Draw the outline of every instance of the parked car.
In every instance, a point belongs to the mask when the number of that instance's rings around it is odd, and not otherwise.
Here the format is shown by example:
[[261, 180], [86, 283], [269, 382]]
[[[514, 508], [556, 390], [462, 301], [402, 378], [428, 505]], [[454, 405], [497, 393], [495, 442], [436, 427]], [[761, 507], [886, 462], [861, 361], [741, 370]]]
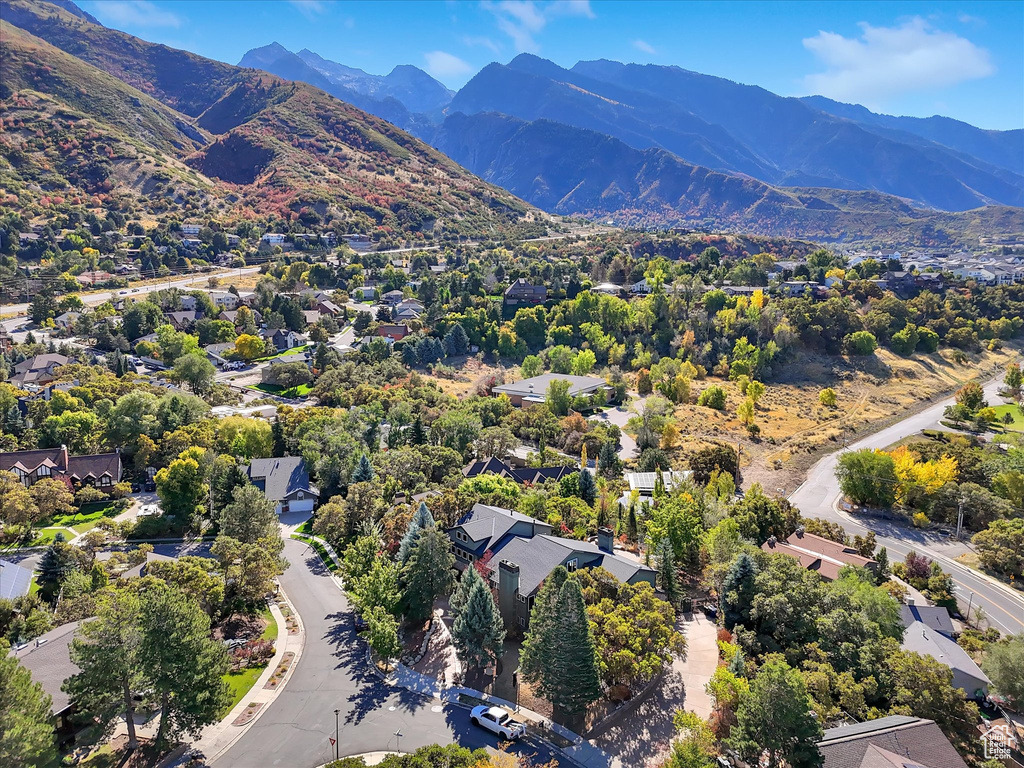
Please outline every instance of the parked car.
[[471, 712], [471, 720], [474, 724], [491, 732], [509, 741], [518, 739], [526, 733], [525, 725], [514, 720], [509, 712], [501, 708], [481, 705], [474, 708]]
[[157, 516], [161, 514], [161, 510], [157, 504], [148, 504], [141, 506], [137, 514], [138, 517]]
[[703, 605], [702, 609], [706, 616], [712, 620], [716, 620], [718, 615], [718, 606], [713, 603], [708, 602]]
[[145, 492], [155, 492], [156, 488], [155, 482], [151, 481], [145, 483], [144, 488]]

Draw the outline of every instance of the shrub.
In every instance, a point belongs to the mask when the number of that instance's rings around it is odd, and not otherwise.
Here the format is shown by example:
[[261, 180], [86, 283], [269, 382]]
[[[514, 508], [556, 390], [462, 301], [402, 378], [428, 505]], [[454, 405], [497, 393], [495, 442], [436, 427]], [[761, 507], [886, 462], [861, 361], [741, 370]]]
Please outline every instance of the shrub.
[[697, 405], [710, 408], [717, 410], [724, 410], [726, 402], [726, 394], [723, 388], [717, 385], [712, 385], [703, 391], [698, 398]]
[[92, 486], [84, 486], [75, 493], [75, 502], [80, 506], [90, 503], [104, 500], [108, 497], [104, 492]]
[[922, 512], [916, 512], [912, 518], [913, 525], [918, 528], [927, 528], [930, 524], [930, 519]]
[[874, 353], [878, 346], [876, 337], [871, 333], [867, 331], [858, 331], [847, 335], [844, 339], [844, 346], [848, 353], [856, 355], [869, 355]]
[[819, 393], [819, 401], [823, 407], [835, 408], [837, 404], [837, 393], [833, 388], [829, 387], [821, 390]]

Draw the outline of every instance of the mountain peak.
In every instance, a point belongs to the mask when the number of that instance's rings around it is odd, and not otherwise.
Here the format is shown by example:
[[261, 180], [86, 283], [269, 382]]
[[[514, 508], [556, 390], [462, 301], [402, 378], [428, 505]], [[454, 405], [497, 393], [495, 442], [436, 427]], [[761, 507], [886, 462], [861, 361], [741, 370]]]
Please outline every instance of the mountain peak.
[[261, 69], [265, 69], [274, 62], [284, 57], [294, 55], [287, 49], [276, 41], [269, 44], [251, 49], [245, 53], [238, 63], [238, 66]]

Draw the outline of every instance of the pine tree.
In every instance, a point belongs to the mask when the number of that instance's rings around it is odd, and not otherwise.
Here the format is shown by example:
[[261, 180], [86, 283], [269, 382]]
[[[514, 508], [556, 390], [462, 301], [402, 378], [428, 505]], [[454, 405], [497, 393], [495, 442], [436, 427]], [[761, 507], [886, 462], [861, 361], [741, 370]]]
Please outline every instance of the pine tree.
[[637, 501], [631, 498], [627, 512], [626, 527], [626, 537], [629, 542], [637, 542], [639, 533], [639, 526], [636, 513]]
[[417, 416], [411, 427], [409, 441], [411, 445], [421, 445], [425, 443], [426, 439], [426, 434], [423, 422], [421, 417]]
[[749, 554], [743, 552], [735, 560], [724, 578], [721, 596], [724, 612], [724, 622], [727, 629], [731, 630], [738, 624], [746, 624], [749, 619], [751, 602], [754, 596], [757, 566]]
[[553, 619], [545, 635], [546, 652], [549, 662], [538, 679], [538, 692], [552, 703], [556, 711], [575, 719], [586, 711], [587, 706], [601, 695], [601, 688], [595, 642], [579, 582], [576, 578], [568, 578], [562, 586], [555, 604]]
[[430, 617], [435, 599], [450, 594], [455, 583], [452, 574], [455, 560], [448, 537], [434, 526], [423, 529], [416, 539], [402, 574], [404, 587], [403, 602], [404, 613], [410, 622], [424, 621]]
[[736, 652], [728, 667], [729, 672], [737, 676], [746, 676], [746, 661], [745, 656], [741, 648], [737, 648]]
[[581, 469], [578, 473], [578, 495], [587, 505], [592, 506], [596, 499], [597, 490], [596, 483], [592, 474], [586, 469]]
[[481, 575], [473, 565], [469, 565], [464, 569], [456, 589], [451, 598], [450, 603], [451, 612], [453, 617], [458, 617], [464, 609], [475, 586], [479, 583], [483, 584], [485, 583]]
[[675, 561], [669, 537], [665, 536], [660, 540], [657, 549], [658, 577], [663, 591], [669, 603], [676, 607], [679, 603], [680, 592]]
[[463, 327], [460, 323], [455, 323], [445, 336], [443, 340], [443, 345], [448, 356], [459, 356], [464, 355], [468, 352], [469, 346], [469, 339]]
[[375, 475], [371, 464], [366, 454], [364, 452], [360, 458], [358, 464], [351, 477], [351, 483], [368, 482], [372, 481]]
[[50, 583], [58, 585], [73, 571], [77, 569], [78, 564], [70, 544], [66, 543], [64, 533], [57, 533], [53, 542], [48, 548], [41, 559], [38, 567], [39, 573], [38, 580], [42, 583]]
[[46, 765], [55, 762], [54, 729], [50, 722], [51, 698], [38, 683], [33, 682], [30, 672], [14, 657], [8, 655], [9, 645], [5, 639], [0, 638], [0, 765], [15, 766]]
[[878, 584], [882, 584], [889, 579], [891, 571], [886, 546], [880, 548], [875, 557], [877, 565], [876, 572], [876, 580]]
[[547, 638], [554, 617], [555, 605], [562, 586], [568, 577], [568, 571], [562, 566], [557, 566], [543, 582], [535, 600], [530, 617], [529, 629], [523, 642], [520, 657], [520, 669], [525, 679], [536, 682], [548, 662], [549, 642]]
[[613, 445], [609, 440], [603, 443], [598, 456], [598, 469], [601, 475], [607, 478], [611, 478], [618, 475], [621, 467], [621, 462]]
[[[454, 622], [452, 630], [452, 639], [457, 654], [464, 665], [472, 667], [482, 667], [501, 656], [505, 634], [503, 623], [490, 590], [480, 578], [474, 585], [465, 606]], [[466, 570], [476, 570], [471, 567]]]
[[408, 561], [416, 541], [421, 531], [430, 528], [434, 528], [436, 524], [430, 512], [425, 503], [422, 501], [410, 520], [408, 528], [401, 541], [397, 555], [399, 564], [405, 565]]

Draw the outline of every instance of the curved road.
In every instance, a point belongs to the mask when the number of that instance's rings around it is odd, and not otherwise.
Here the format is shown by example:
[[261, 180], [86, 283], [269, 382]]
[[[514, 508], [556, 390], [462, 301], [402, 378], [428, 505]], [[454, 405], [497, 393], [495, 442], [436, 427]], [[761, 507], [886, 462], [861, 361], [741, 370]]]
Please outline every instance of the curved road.
[[[470, 723], [467, 709], [387, 685], [366, 667], [364, 642], [355, 636], [349, 605], [315, 553], [300, 541], [287, 539], [284, 552], [291, 565], [280, 580], [304, 625], [306, 636], [305, 646], [289, 682], [254, 725], [226, 752], [215, 761], [216, 768], [316, 767], [332, 760], [329, 738], [335, 734], [335, 709], [339, 709], [341, 756], [397, 749], [399, 738], [394, 735], [400, 730], [400, 751], [411, 751], [423, 745], [457, 742], [469, 748], [498, 745], [495, 738]], [[515, 751], [543, 762], [557, 757], [546, 745], [526, 740], [518, 744]], [[571, 763], [562, 757], [560, 764], [567, 768]]]
[[[841, 494], [835, 472], [841, 450], [821, 458], [809, 471], [806, 481], [788, 498], [803, 514], [841, 523], [850, 535], [874, 531], [879, 546], [885, 546], [890, 554], [890, 560], [901, 559], [912, 549], [938, 561], [956, 582], [956, 594], [962, 612], [980, 606], [984, 611], [990, 624], [1003, 632], [1016, 634], [1024, 631], [1024, 595], [957, 562], [950, 557], [968, 550], [963, 544], [953, 544], [946, 536], [903, 526], [892, 521], [867, 517], [855, 518], [836, 508]], [[880, 449], [924, 429], [938, 427], [944, 408], [954, 403], [954, 398], [948, 398], [891, 426], [851, 444], [843, 450]], [[1001, 379], [987, 383], [984, 389], [989, 402], [997, 402]]]

